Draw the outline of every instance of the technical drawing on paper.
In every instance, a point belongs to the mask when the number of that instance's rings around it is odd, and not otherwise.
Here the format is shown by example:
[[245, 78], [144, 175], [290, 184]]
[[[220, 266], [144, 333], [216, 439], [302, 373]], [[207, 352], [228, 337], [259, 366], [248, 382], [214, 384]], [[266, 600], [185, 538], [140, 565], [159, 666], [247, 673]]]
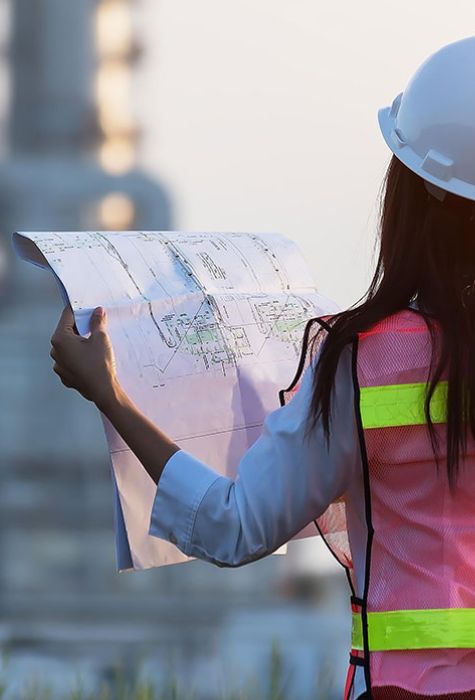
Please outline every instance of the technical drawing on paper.
[[[108, 329], [116, 355], [118, 378], [141, 410], [177, 442], [221, 473], [234, 475], [241, 456], [257, 437], [266, 413], [277, 408], [278, 390], [290, 384], [297, 366], [306, 321], [314, 316], [337, 311], [336, 305], [318, 293], [308, 266], [295, 243], [278, 234], [150, 232], [52, 232], [15, 234], [14, 241], [19, 256], [42, 267], [51, 268], [74, 312], [78, 331], [87, 336], [91, 311], [100, 304], [107, 309]], [[131, 555], [130, 568], [144, 568], [188, 559], [171, 544], [149, 536], [147, 522], [156, 487], [112, 426], [104, 422], [111, 456], [124, 530], [117, 535], [128, 539]], [[137, 509], [146, 512], [138, 517]]]

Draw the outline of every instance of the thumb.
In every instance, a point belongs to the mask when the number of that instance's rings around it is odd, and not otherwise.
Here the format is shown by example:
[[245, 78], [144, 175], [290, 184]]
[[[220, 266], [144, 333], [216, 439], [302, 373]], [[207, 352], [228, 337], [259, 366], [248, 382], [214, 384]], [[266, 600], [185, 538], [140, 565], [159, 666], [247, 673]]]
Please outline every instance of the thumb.
[[107, 322], [105, 309], [102, 307], [96, 307], [90, 319], [89, 325], [91, 333], [94, 334], [94, 332], [101, 330], [105, 330]]

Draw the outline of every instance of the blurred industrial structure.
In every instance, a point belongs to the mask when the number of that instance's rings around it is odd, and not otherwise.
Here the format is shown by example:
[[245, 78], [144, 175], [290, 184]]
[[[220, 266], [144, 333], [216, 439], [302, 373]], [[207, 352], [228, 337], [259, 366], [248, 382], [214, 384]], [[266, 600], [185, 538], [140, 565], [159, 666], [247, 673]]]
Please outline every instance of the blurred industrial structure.
[[[0, 164], [0, 388], [0, 645], [11, 654], [11, 682], [34, 669], [46, 681], [65, 682], [80, 668], [101, 679], [120, 658], [127, 668], [141, 658], [153, 658], [154, 673], [164, 672], [172, 654], [190, 683], [195, 677], [203, 693], [211, 694], [226, 677], [250, 671], [268, 656], [271, 638], [278, 637], [296, 665], [300, 700], [313, 696], [312, 682], [325, 655], [339, 650], [347, 639], [346, 623], [337, 612], [323, 613], [314, 606], [317, 599], [344, 611], [345, 584], [335, 586], [332, 571], [318, 583], [312, 570], [298, 578], [286, 576], [282, 558], [271, 557], [238, 570], [222, 570], [199, 562], [134, 574], [116, 574], [113, 529], [113, 504], [106, 445], [96, 408], [62, 386], [52, 371], [48, 345], [62, 306], [52, 276], [14, 259], [9, 248], [13, 230], [170, 229], [173, 224], [169, 194], [141, 170], [136, 156], [141, 123], [133, 108], [133, 77], [141, 62], [139, 5], [121, 0], [1, 0], [9, 31], [2, 58], [9, 83], [5, 157]], [[335, 668], [344, 668], [345, 658], [335, 660]]]

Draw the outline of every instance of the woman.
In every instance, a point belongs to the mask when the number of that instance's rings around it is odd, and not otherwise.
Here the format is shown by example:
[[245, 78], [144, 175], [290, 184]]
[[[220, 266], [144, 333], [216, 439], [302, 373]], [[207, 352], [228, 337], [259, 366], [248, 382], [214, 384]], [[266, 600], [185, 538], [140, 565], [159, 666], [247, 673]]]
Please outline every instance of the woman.
[[52, 339], [54, 369], [65, 385], [76, 389], [107, 416], [158, 485], [151, 520], [150, 533], [175, 543], [184, 553], [224, 566], [239, 566], [271, 553], [313, 520], [346, 570], [352, 594], [353, 635], [345, 697], [405, 700], [420, 698], [475, 699], [475, 401], [475, 97], [470, 70], [475, 69], [475, 36], [442, 48], [420, 67], [403, 93], [379, 113], [380, 126], [393, 155], [385, 177], [379, 226], [380, 254], [373, 280], [365, 297], [347, 311], [310, 322], [305, 332], [302, 360], [292, 387], [280, 397], [293, 399], [267, 416], [261, 435], [241, 460], [236, 480], [224, 478], [181, 448], [144, 417], [120, 387], [102, 308], [93, 314], [89, 340], [75, 334], [72, 311], [65, 309]]

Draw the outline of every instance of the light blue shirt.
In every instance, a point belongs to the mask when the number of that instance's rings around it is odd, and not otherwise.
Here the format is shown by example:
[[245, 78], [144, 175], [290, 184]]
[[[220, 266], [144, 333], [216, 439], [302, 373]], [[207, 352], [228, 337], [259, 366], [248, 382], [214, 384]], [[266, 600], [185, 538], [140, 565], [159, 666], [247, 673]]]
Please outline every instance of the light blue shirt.
[[305, 421], [311, 399], [315, 360], [305, 371], [300, 387], [290, 402], [267, 415], [260, 436], [241, 459], [235, 480], [222, 476], [185, 450], [179, 450], [167, 461], [159, 481], [152, 511], [150, 533], [173, 543], [185, 554], [208, 561], [220, 566], [236, 567], [266, 556], [288, 541], [305, 526], [323, 513], [331, 502], [347, 492], [351, 481], [360, 477], [361, 467], [353, 402], [353, 388], [351, 368], [351, 347], [347, 346], [343, 351], [337, 370], [334, 393], [332, 397], [331, 432], [334, 437], [327, 446], [320, 421], [308, 438], [304, 439]]

